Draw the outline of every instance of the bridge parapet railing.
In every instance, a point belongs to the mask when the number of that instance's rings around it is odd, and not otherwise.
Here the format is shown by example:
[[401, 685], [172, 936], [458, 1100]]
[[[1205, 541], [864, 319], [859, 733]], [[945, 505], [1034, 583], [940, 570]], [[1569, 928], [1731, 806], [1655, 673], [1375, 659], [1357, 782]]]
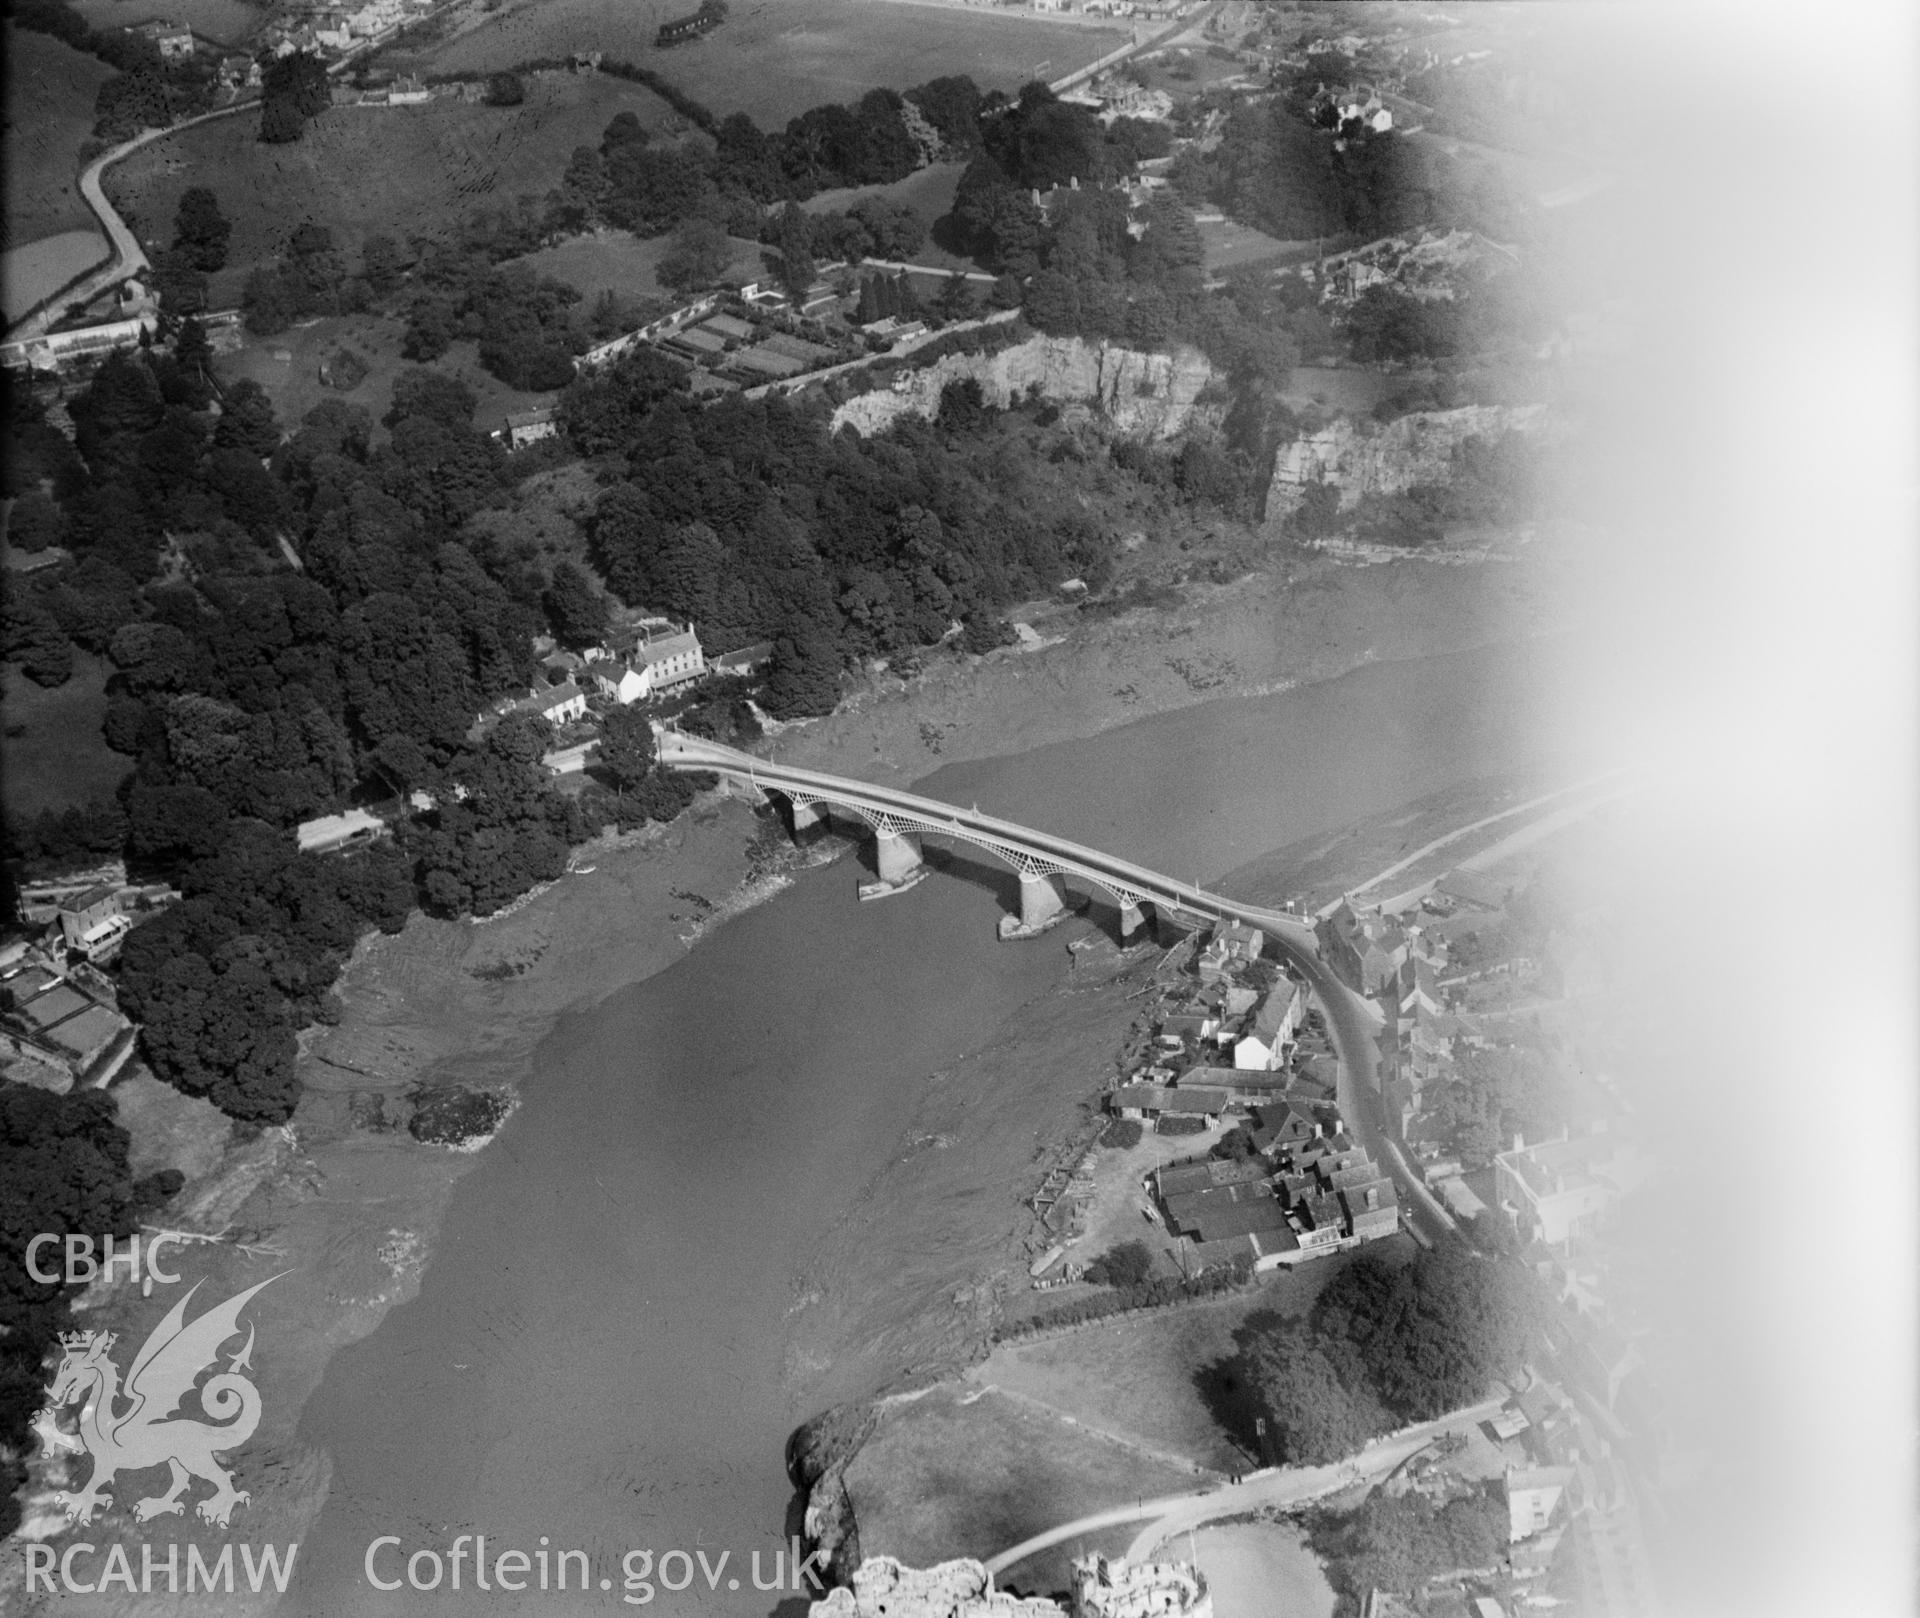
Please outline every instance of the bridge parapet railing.
[[1109, 895], [1117, 903], [1147, 903], [1200, 918], [1238, 920], [1318, 953], [1310, 922], [1234, 901], [1044, 832], [895, 789], [784, 766], [665, 729], [659, 735], [659, 761], [670, 767], [735, 774], [762, 790], [778, 792], [797, 804], [828, 804], [859, 816], [877, 829], [906, 830], [949, 837], [986, 850], [1024, 874], [1077, 876]]

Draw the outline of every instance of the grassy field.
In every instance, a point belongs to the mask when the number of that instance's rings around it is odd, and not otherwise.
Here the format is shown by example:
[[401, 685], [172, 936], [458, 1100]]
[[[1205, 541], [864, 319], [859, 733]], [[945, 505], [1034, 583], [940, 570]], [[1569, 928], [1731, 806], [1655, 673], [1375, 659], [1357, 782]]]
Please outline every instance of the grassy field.
[[[809, 213], [843, 212], [862, 197], [879, 196], [912, 207], [930, 226], [951, 211], [965, 164], [940, 162], [886, 186], [836, 189], [822, 192], [800, 206]], [[977, 270], [980, 266], [972, 259], [942, 249], [930, 236], [912, 257], [914, 262], [950, 269]]]
[[8, 325], [110, 255], [110, 245], [102, 234], [93, 230], [72, 230], [38, 239], [0, 254], [0, 308]]
[[[405, 328], [398, 322], [371, 315], [332, 317], [312, 321], [272, 337], [250, 339], [243, 348], [219, 358], [216, 369], [224, 382], [250, 377], [268, 392], [282, 426], [291, 430], [313, 406], [330, 396], [367, 409], [377, 422], [389, 408], [394, 378], [410, 364], [399, 353]], [[433, 368], [463, 379], [479, 397], [474, 424], [489, 431], [500, 426], [503, 414], [550, 402], [552, 394], [533, 394], [510, 389], [479, 368], [475, 342], [455, 342]], [[370, 362], [369, 373], [354, 389], [342, 392], [326, 387], [319, 379], [319, 364], [344, 343]]]
[[1148, 88], [1164, 90], [1177, 97], [1191, 96], [1225, 80], [1241, 77], [1250, 71], [1245, 65], [1232, 59], [1215, 56], [1204, 46], [1186, 44], [1161, 48], [1134, 59], [1135, 70], [1143, 75]]
[[43, 690], [9, 665], [1, 676], [0, 711], [4, 712], [5, 769], [0, 791], [7, 812], [25, 815], [110, 795], [130, 766], [130, 761], [106, 748], [100, 729], [106, 706], [104, 686], [111, 667], [104, 660], [76, 651], [73, 676], [62, 686]]
[[3, 249], [13, 249], [41, 238], [95, 225], [78, 189], [78, 150], [90, 134], [97, 88], [112, 74], [106, 65], [49, 36], [7, 26], [0, 33], [5, 52], [4, 148], [6, 156]]
[[[678, 296], [655, 279], [656, 266], [672, 244], [670, 237], [638, 238], [627, 232], [609, 231], [598, 235], [573, 239], [512, 261], [578, 289], [590, 305], [604, 290], [628, 297]], [[733, 256], [723, 280], [740, 285], [764, 277], [761, 245], [741, 239], [733, 239]]]
[[1043, 1339], [1002, 1343], [968, 1376], [1147, 1449], [1216, 1471], [1244, 1471], [1250, 1466], [1251, 1422], [1230, 1437], [1221, 1416], [1238, 1426], [1245, 1407], [1244, 1390], [1231, 1386], [1220, 1366], [1237, 1352], [1233, 1334], [1255, 1317], [1300, 1315], [1345, 1260], [1336, 1257], [1272, 1276], [1251, 1293], [1164, 1310], [1124, 1322], [1097, 1324]]
[[946, 74], [969, 74], [984, 88], [1014, 89], [1037, 74], [1051, 80], [1112, 50], [1126, 38], [1122, 31], [977, 10], [853, 0], [738, 0], [724, 26], [705, 39], [660, 51], [652, 43], [659, 24], [692, 8], [682, 0], [507, 0], [491, 21], [450, 42], [430, 59], [434, 71], [483, 71], [592, 48], [651, 67], [722, 115], [743, 110], [769, 129], [822, 102], [853, 100], [874, 87], [906, 88]]
[[[878, 196], [911, 206], [931, 223], [950, 211], [966, 164], [961, 163], [935, 163], [893, 183], [880, 186], [838, 188], [821, 192], [800, 205], [808, 213], [841, 212], [863, 197]], [[926, 252], [936, 251], [929, 242]]]
[[1310, 242], [1283, 241], [1251, 227], [1229, 220], [1200, 223], [1197, 227], [1202, 242], [1204, 270], [1215, 273], [1240, 266], [1268, 261], [1295, 260], [1311, 253], [1316, 245]]
[[[1196, 1487], [1192, 1471], [1162, 1462], [998, 1394], [980, 1394], [948, 1384], [907, 1405], [891, 1408], [845, 1474], [866, 1555], [894, 1555], [914, 1566], [960, 1556], [986, 1558], [1061, 1522], [1135, 1500]], [[1072, 1547], [1066, 1547], [1058, 1571], [1022, 1566], [1027, 1583], [1050, 1589]], [[1115, 1550], [1130, 1536], [1120, 1533]]]
[[529, 80], [525, 104], [508, 110], [447, 98], [411, 108], [340, 106], [321, 114], [298, 143], [273, 146], [257, 142], [257, 118], [244, 114], [203, 125], [145, 148], [111, 171], [107, 189], [116, 206], [147, 240], [168, 238], [180, 196], [192, 184], [210, 185], [234, 226], [229, 263], [215, 286], [216, 304], [235, 294], [249, 267], [272, 257], [295, 228], [310, 219], [326, 226], [350, 256], [369, 234], [438, 236], [476, 208], [512, 204], [518, 196], [542, 197], [557, 184], [575, 145], [597, 145], [607, 123], [621, 110], [632, 110], [648, 125], [661, 128], [675, 115], [643, 88], [607, 77], [556, 74]]

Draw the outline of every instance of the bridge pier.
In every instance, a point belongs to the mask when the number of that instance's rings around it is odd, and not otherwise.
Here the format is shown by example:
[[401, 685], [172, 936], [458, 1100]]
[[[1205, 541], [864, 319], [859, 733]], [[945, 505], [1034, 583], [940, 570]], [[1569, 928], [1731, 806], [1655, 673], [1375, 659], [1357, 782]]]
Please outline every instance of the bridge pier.
[[1064, 900], [1057, 884], [1050, 876], [1022, 873], [1020, 882], [1021, 926], [1035, 930], [1058, 917], [1065, 908]]
[[910, 888], [928, 874], [917, 834], [895, 832], [883, 828], [876, 831], [876, 861], [878, 881], [860, 884], [859, 895], [863, 900], [886, 896]]
[[805, 846], [829, 827], [829, 817], [825, 806], [817, 803], [807, 803], [789, 799], [788, 804], [793, 841], [798, 846]]
[[1003, 939], [1025, 938], [1038, 935], [1063, 917], [1067, 905], [1054, 878], [1037, 873], [1022, 872], [1020, 876], [1020, 914], [1018, 919], [1005, 915], [999, 921], [999, 936]]
[[918, 836], [908, 833], [899, 833], [882, 830], [876, 838], [877, 868], [880, 881], [896, 886], [910, 879], [923, 869], [923, 858]]
[[1148, 918], [1142, 903], [1132, 900], [1125, 900], [1120, 903], [1118, 913], [1118, 929], [1122, 944], [1130, 943], [1147, 923]]

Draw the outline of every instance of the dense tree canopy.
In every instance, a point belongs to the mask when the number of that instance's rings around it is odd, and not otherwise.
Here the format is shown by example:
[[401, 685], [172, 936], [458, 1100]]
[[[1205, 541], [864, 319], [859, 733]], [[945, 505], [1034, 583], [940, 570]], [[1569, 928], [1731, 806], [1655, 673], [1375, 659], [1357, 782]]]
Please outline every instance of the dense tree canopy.
[[110, 65], [117, 71], [98, 89], [93, 136], [112, 145], [146, 127], [164, 127], [174, 120], [207, 110], [212, 105], [218, 84], [210, 63], [198, 55], [170, 61], [161, 58], [156, 42], [118, 25], [95, 30], [67, 0], [11, 0], [7, 14], [18, 27], [50, 35]]
[[194, 186], [182, 193], [175, 221], [174, 247], [184, 252], [196, 270], [210, 272], [222, 268], [226, 261], [231, 224], [224, 216], [213, 192], [205, 187]]
[[1152, 1253], [1142, 1241], [1136, 1239], [1115, 1245], [1090, 1263], [1085, 1272], [1088, 1281], [1119, 1287], [1135, 1286], [1148, 1279], [1153, 1269]]
[[1096, 566], [1110, 540], [1066, 511], [1044, 519], [1030, 499], [992, 492], [971, 443], [958, 447], [939, 429], [903, 426], [883, 441], [825, 434], [815, 419], [781, 400], [729, 400], [702, 411], [659, 389], [660, 374], [624, 359], [598, 377], [582, 380], [563, 406], [563, 418], [586, 450], [606, 452], [605, 418], [589, 401], [628, 395], [624, 474], [601, 494], [590, 536], [595, 563], [617, 594], [696, 621], [711, 645], [775, 642], [765, 701], [776, 715], [826, 712], [837, 698], [839, 670], [851, 657], [889, 654], [938, 641], [957, 619], [987, 625], [986, 645], [998, 644], [998, 610], [1019, 596]]
[[1287, 1462], [1312, 1463], [1336, 1458], [1390, 1427], [1431, 1419], [1482, 1397], [1492, 1378], [1518, 1368], [1543, 1327], [1544, 1305], [1531, 1273], [1450, 1248], [1425, 1250], [1404, 1265], [1371, 1249], [1360, 1252], [1323, 1288], [1306, 1320], [1277, 1322], [1247, 1336], [1242, 1344], [1245, 1376], [1260, 1392]]
[[[460, 382], [431, 372], [402, 373], [378, 443], [366, 413], [338, 402], [319, 406], [285, 443], [266, 396], [248, 381], [233, 384], [217, 419], [190, 408], [192, 385], [161, 350], [109, 357], [70, 405], [79, 455], [54, 490], [76, 561], [31, 582], [9, 606], [9, 652], [35, 672], [63, 633], [112, 662], [106, 736], [134, 765], [118, 803], [13, 828], [15, 848], [41, 858], [117, 844], [137, 867], [172, 872], [188, 899], [138, 932], [122, 955], [122, 984], [157, 1073], [241, 1117], [277, 1122], [292, 1109], [294, 1029], [325, 1012], [324, 992], [360, 931], [395, 924], [429, 892], [450, 907], [515, 891], [551, 867], [551, 843], [577, 830], [582, 809], [550, 798], [517, 758], [511, 769], [467, 739], [487, 695], [526, 683], [543, 589], [563, 612], [586, 613], [575, 576], [528, 585], [520, 560], [463, 542], [465, 519], [505, 495], [499, 451], [471, 426], [475, 399]], [[453, 862], [429, 835], [330, 862], [295, 854], [287, 827], [336, 807], [362, 781], [434, 787], [462, 769], [473, 777], [461, 815], [493, 840], [495, 870], [470, 849]], [[159, 568], [162, 531], [185, 567]], [[285, 567], [280, 540], [298, 544], [303, 571]]]
[[732, 249], [724, 227], [711, 220], [697, 217], [685, 221], [676, 232], [671, 246], [656, 268], [656, 276], [661, 283], [679, 292], [689, 293], [715, 283], [726, 269], [731, 259]]
[[1508, 242], [1528, 229], [1526, 207], [1489, 168], [1475, 168], [1437, 144], [1412, 141], [1392, 131], [1335, 130], [1322, 115], [1327, 103], [1311, 104], [1310, 92], [1236, 103], [1230, 110], [1221, 140], [1210, 150], [1188, 147], [1173, 166], [1174, 181], [1190, 198], [1211, 200], [1234, 217], [1284, 240], [1307, 240], [1348, 235], [1363, 241], [1420, 226], [1469, 227]]
[[1265, 1336], [1248, 1352], [1248, 1371], [1265, 1404], [1278, 1453], [1290, 1464], [1323, 1464], [1357, 1451], [1379, 1429], [1372, 1408], [1344, 1384], [1329, 1357], [1304, 1329], [1284, 1327]]
[[1347, 1598], [1360, 1603], [1372, 1590], [1414, 1591], [1428, 1580], [1460, 1571], [1498, 1567], [1506, 1547], [1509, 1511], [1496, 1483], [1436, 1506], [1419, 1493], [1393, 1497], [1375, 1491], [1358, 1509], [1344, 1516], [1321, 1512], [1310, 1519], [1310, 1541], [1315, 1552], [1327, 1565], [1331, 1581]]
[[28, 1425], [43, 1399], [46, 1381], [41, 1362], [62, 1330], [72, 1329], [69, 1288], [35, 1280], [26, 1270], [26, 1249], [41, 1231], [131, 1237], [143, 1210], [180, 1189], [181, 1176], [170, 1170], [136, 1183], [129, 1173], [127, 1132], [117, 1123], [115, 1103], [106, 1092], [95, 1090], [58, 1095], [29, 1085], [0, 1080], [0, 1535], [9, 1534], [20, 1521], [16, 1492], [25, 1480], [24, 1460], [34, 1448]]
[[259, 139], [267, 143], [286, 143], [300, 139], [308, 121], [328, 108], [331, 95], [324, 60], [308, 51], [296, 51], [270, 62], [265, 71], [262, 89], [262, 114]]
[[[118, 849], [138, 871], [171, 875], [188, 897], [130, 939], [119, 970], [156, 1073], [250, 1121], [283, 1120], [295, 1103], [294, 1033], [329, 1012], [327, 989], [361, 931], [396, 925], [414, 903], [447, 914], [494, 908], [562, 869], [567, 845], [596, 825], [676, 814], [691, 788], [656, 769], [640, 736], [612, 741], [582, 796], [555, 796], [538, 761], [551, 740], [537, 719], [475, 725], [490, 698], [528, 686], [537, 632], [588, 645], [606, 620], [600, 585], [579, 565], [532, 554], [477, 518], [511, 498], [506, 458], [473, 424], [475, 395], [460, 381], [425, 367], [401, 372], [382, 421], [331, 399], [286, 431], [260, 388], [235, 381], [214, 414], [203, 363], [157, 348], [108, 357], [69, 403], [74, 442], [50, 432], [29, 389], [10, 405], [24, 527], [61, 538], [72, 558], [17, 585], [7, 604], [6, 651], [34, 679], [64, 679], [77, 646], [105, 657], [112, 670], [103, 734], [131, 770], [117, 798], [10, 827], [14, 853], [47, 860]], [[980, 405], [873, 440], [829, 434], [819, 413], [778, 400], [691, 405], [680, 365], [646, 349], [570, 382], [560, 401], [565, 443], [596, 460], [603, 484], [587, 537], [595, 570], [622, 599], [696, 622], [708, 647], [773, 644], [759, 699], [776, 716], [829, 712], [855, 660], [908, 653], [951, 635], [976, 652], [1003, 642], [1003, 605], [1076, 573], [1098, 578], [1112, 543], [1045, 462]], [[397, 824], [395, 838], [343, 860], [297, 855], [289, 829], [358, 795], [420, 792], [435, 806]], [[736, 740], [758, 731], [744, 684], [720, 684], [684, 706], [686, 723]], [[310, 268], [338, 257], [326, 232], [302, 227], [288, 253]], [[538, 283], [497, 271], [509, 295], [539, 296]]]

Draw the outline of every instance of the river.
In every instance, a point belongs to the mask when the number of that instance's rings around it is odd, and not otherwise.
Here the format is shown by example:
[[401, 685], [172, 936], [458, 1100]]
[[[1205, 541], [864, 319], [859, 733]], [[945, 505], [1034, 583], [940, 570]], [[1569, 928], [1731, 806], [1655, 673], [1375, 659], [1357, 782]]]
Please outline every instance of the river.
[[[522, 1080], [523, 1106], [457, 1189], [419, 1295], [332, 1361], [299, 1431], [333, 1458], [332, 1492], [300, 1560], [291, 1608], [310, 1613], [617, 1611], [625, 1550], [704, 1552], [718, 1588], [654, 1595], [656, 1611], [767, 1615], [780, 1597], [752, 1589], [749, 1554], [770, 1574], [790, 1498], [781, 1455], [788, 1432], [825, 1405], [869, 1394], [909, 1367], [937, 1365], [960, 1349], [979, 1301], [966, 1290], [1005, 1258], [1023, 1168], [1099, 1083], [1098, 1054], [1120, 1038], [1111, 1010], [1062, 993], [1068, 958], [1057, 939], [1002, 946], [992, 934], [1012, 877], [936, 875], [901, 897], [860, 905], [847, 861], [806, 873], [776, 898], [720, 927], [673, 967], [559, 1023]], [[1556, 761], [1547, 650], [1533, 643], [1363, 669], [1321, 686], [1173, 712], [1076, 742], [939, 770], [917, 789], [1054, 831], [1189, 880], [1209, 881], [1274, 848], [1477, 776]], [[488, 1553], [585, 1550], [595, 1589], [539, 1592], [537, 1559], [527, 1594], [475, 1593], [468, 1561], [460, 1590], [376, 1592], [363, 1572], [368, 1543], [388, 1535], [374, 1571], [398, 1579], [407, 1556], [485, 1533]], [[1082, 1049], [1085, 1060], [1022, 1063], [1043, 1032], [1048, 1050]]]

